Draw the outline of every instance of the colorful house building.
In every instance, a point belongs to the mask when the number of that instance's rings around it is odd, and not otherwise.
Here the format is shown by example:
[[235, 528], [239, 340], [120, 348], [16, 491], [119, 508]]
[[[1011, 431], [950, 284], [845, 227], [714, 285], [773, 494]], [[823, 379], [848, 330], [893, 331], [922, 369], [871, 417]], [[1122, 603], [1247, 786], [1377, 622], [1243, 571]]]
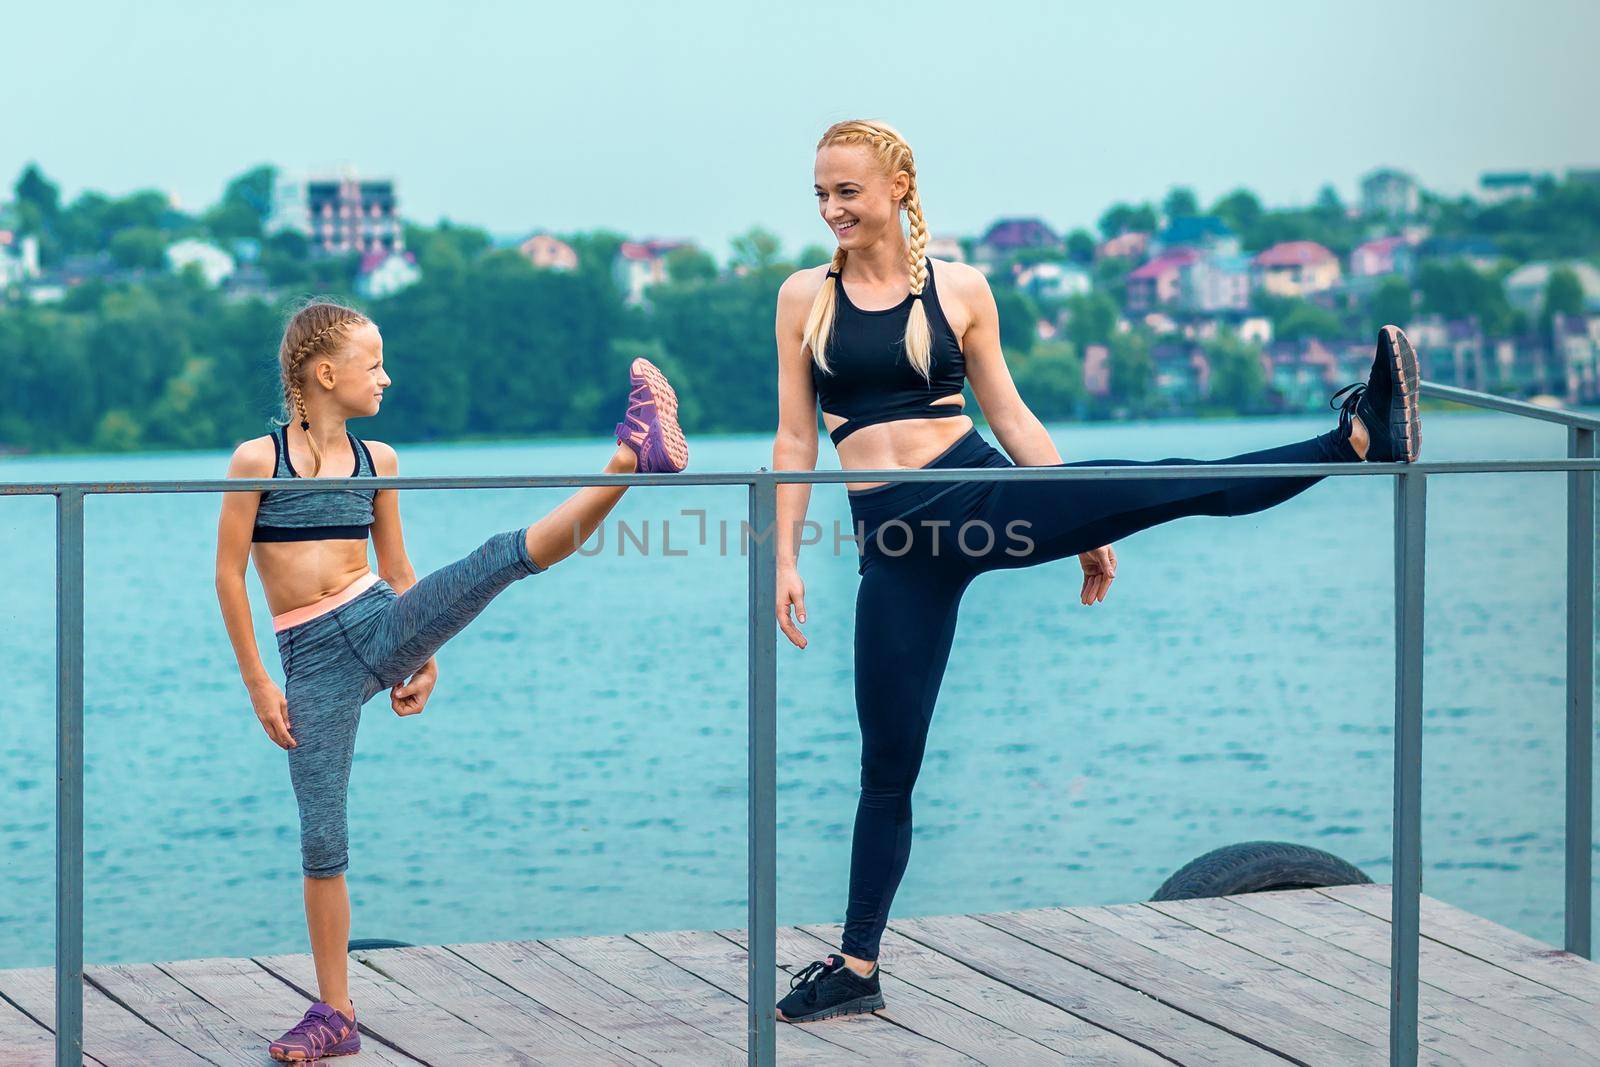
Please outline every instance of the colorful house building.
[[1301, 240], [1278, 243], [1257, 254], [1251, 264], [1252, 286], [1280, 296], [1297, 297], [1328, 290], [1338, 283], [1341, 273], [1338, 257], [1327, 248], [1315, 242]]

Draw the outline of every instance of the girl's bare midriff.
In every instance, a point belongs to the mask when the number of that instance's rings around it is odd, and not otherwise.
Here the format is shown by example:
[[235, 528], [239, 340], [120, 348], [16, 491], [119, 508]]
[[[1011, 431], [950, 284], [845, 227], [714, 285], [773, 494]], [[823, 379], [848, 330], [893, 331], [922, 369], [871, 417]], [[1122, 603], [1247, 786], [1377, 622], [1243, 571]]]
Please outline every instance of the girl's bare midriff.
[[[973, 427], [972, 419], [965, 415], [934, 419], [926, 418], [905, 419], [865, 426], [846, 437], [837, 447], [841, 468], [848, 470], [883, 470], [920, 468], [946, 450]], [[829, 432], [848, 421], [844, 417], [823, 413], [824, 423]], [[959, 393], [936, 401], [960, 411], [965, 400]], [[847, 489], [854, 490], [873, 488], [886, 482], [848, 482]]]
[[[270, 612], [277, 615], [314, 603], [341, 590], [370, 570], [367, 539], [291, 542], [254, 542], [251, 547], [251, 557], [260, 578]], [[355, 456], [347, 451], [323, 458], [322, 470], [347, 472], [354, 468]], [[290, 457], [296, 462], [303, 462], [297, 457]]]

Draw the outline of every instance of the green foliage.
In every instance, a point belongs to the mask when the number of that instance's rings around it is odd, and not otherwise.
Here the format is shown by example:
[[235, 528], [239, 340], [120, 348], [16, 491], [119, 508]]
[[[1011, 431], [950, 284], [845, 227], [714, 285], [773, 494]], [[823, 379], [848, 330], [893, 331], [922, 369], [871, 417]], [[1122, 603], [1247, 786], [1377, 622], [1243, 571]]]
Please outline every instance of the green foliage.
[[1142, 331], [1131, 331], [1114, 335], [1109, 343], [1110, 399], [1115, 403], [1127, 407], [1137, 414], [1146, 410], [1152, 401], [1154, 393], [1155, 370], [1149, 337]]
[[1020, 394], [1033, 412], [1042, 420], [1057, 420], [1079, 417], [1087, 403], [1082, 362], [1077, 349], [1070, 343], [1053, 340], [1037, 343], [1028, 354], [1006, 354], [1013, 378]]
[[1155, 208], [1148, 203], [1135, 206], [1119, 202], [1110, 208], [1099, 218], [1098, 225], [1102, 233], [1107, 239], [1129, 232], [1152, 232], [1156, 229], [1158, 220]]
[[1085, 229], [1078, 228], [1071, 231], [1066, 237], [1065, 244], [1067, 254], [1070, 259], [1081, 264], [1088, 264], [1093, 262], [1096, 245], [1093, 235]]
[[1210, 367], [1208, 406], [1228, 413], [1243, 414], [1259, 410], [1263, 407], [1267, 390], [1267, 376], [1260, 347], [1243, 341], [1232, 333], [1219, 336], [1204, 347]]
[[1026, 353], [1033, 348], [1037, 335], [1037, 325], [1040, 315], [1037, 304], [1026, 294], [1011, 286], [997, 284], [992, 288], [998, 311], [1000, 340], [1004, 350]]
[[1466, 261], [1425, 263], [1418, 272], [1417, 283], [1424, 310], [1452, 319], [1475, 319], [1486, 332], [1501, 336], [1513, 327], [1515, 318], [1499, 279], [1482, 272]]
[[1080, 350], [1092, 344], [1107, 344], [1114, 334], [1120, 311], [1115, 302], [1102, 291], [1070, 296], [1066, 302], [1068, 321], [1065, 332], [1067, 339]]
[[113, 259], [118, 265], [128, 268], [160, 269], [164, 264], [167, 239], [159, 230], [149, 227], [135, 227], [120, 231], [111, 240], [109, 250]]
[[781, 242], [775, 234], [756, 226], [731, 240], [733, 267], [759, 272], [766, 270], [781, 262]]
[[1380, 326], [1392, 324], [1404, 327], [1409, 324], [1414, 314], [1414, 296], [1410, 283], [1400, 276], [1388, 276], [1382, 280], [1367, 302], [1366, 317], [1367, 333], [1374, 333]]
[[696, 246], [686, 245], [670, 251], [665, 258], [668, 278], [674, 282], [683, 283], [713, 280], [717, 274], [717, 266], [710, 254]]
[[1167, 219], [1199, 215], [1199, 200], [1191, 188], [1179, 186], [1171, 189], [1163, 201], [1162, 210]]
[[1221, 218], [1236, 233], [1243, 235], [1254, 227], [1265, 211], [1258, 198], [1250, 191], [1243, 189], [1238, 189], [1224, 196], [1212, 206], [1211, 213]]

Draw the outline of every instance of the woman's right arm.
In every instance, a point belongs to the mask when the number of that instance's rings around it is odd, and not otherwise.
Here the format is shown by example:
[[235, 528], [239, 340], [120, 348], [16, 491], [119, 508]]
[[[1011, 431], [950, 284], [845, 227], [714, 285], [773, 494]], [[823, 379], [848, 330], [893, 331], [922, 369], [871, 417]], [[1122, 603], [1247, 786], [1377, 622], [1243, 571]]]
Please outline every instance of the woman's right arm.
[[[224, 492], [219, 519], [216, 566], [216, 589], [224, 623], [254, 709], [265, 731], [274, 742], [285, 749], [296, 747], [289, 730], [285, 695], [267, 672], [256, 645], [245, 577], [260, 493], [253, 491]], [[266, 437], [242, 443], [234, 452], [227, 474], [231, 478], [267, 478], [273, 474], [273, 453]]]
[[[825, 268], [814, 268], [794, 273], [779, 290], [776, 321], [779, 417], [773, 448], [773, 470], [813, 470], [818, 456], [816, 400], [810, 372], [811, 357], [803, 342], [804, 325]], [[808, 484], [780, 484], [776, 491], [777, 618], [780, 629], [797, 648], [806, 648], [807, 641], [791, 614], [791, 608], [800, 623], [805, 623], [804, 586], [798, 574], [798, 554], [811, 488]]]

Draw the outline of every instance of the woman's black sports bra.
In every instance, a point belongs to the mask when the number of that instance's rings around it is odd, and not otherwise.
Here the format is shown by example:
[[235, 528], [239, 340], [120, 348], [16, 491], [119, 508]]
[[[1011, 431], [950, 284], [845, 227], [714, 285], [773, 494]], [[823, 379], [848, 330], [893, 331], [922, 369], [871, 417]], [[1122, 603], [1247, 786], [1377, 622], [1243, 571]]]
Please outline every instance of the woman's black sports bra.
[[[910, 364], [904, 352], [904, 334], [914, 295], [908, 295], [900, 305], [881, 311], [864, 311], [852, 305], [841, 282], [836, 281], [836, 307], [832, 335], [825, 350], [831, 371], [823, 373], [812, 360], [812, 380], [821, 411], [848, 419], [829, 433], [835, 446], [860, 427], [901, 419], [954, 417], [964, 414], [960, 404], [932, 402], [961, 392], [966, 375], [963, 352], [938, 303], [931, 260], [923, 295], [932, 339], [929, 377], [925, 380]], [[829, 277], [839, 278], [837, 272], [829, 270]]]
[[[313, 490], [285, 488], [261, 492], [252, 539], [256, 542], [274, 542], [368, 538], [374, 517], [373, 507], [376, 489]], [[291, 479], [300, 478], [290, 462], [285, 425], [271, 432], [277, 456], [273, 477]], [[355, 461], [355, 468], [350, 477], [375, 477], [375, 467], [366, 445], [347, 431]]]

